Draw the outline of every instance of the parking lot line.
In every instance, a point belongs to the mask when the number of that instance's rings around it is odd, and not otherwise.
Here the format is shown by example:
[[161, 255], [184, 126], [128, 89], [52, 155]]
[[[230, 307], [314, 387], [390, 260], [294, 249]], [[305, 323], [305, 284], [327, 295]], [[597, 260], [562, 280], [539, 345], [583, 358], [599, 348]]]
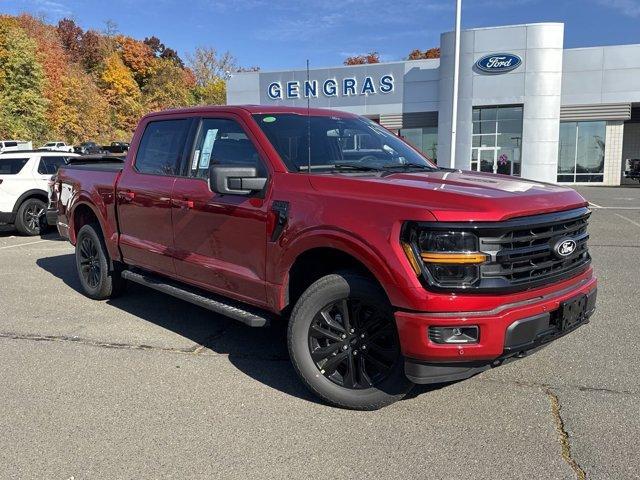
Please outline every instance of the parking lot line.
[[638, 227], [640, 227], [640, 223], [637, 222], [625, 216], [618, 213], [615, 213], [615, 215], [621, 218], [626, 220], [634, 225]]
[[596, 204], [592, 202], [589, 202], [589, 205], [596, 208], [602, 208], [601, 206]]
[[0, 250], [8, 249], [23, 246], [30, 245], [51, 241], [47, 239], [45, 239], [41, 240], [32, 242], [28, 242], [19, 244], [6, 246], [0, 247]]

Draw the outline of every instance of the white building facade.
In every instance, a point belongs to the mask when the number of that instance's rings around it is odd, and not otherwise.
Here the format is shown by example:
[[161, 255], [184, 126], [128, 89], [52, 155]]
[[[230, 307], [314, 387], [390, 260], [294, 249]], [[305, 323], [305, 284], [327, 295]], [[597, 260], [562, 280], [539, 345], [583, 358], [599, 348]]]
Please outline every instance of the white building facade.
[[303, 106], [330, 108], [364, 115], [395, 131], [442, 166], [507, 174], [553, 183], [615, 185], [627, 182], [623, 177], [626, 159], [640, 158], [640, 45], [627, 45], [564, 49], [564, 25], [558, 22], [466, 30], [462, 32], [456, 150], [456, 160], [449, 159], [452, 109], [454, 36], [451, 31], [441, 36], [441, 59], [310, 69], [308, 81], [306, 69], [271, 72], [251, 72], [234, 74], [227, 82], [228, 103]]

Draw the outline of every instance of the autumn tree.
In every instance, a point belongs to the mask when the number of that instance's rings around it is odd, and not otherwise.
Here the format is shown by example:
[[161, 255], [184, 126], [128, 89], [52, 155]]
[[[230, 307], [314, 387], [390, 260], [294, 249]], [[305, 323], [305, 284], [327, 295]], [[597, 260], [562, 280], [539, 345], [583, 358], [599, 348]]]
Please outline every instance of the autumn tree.
[[47, 101], [44, 96], [44, 90], [46, 82], [43, 68], [38, 60], [36, 43], [17, 24], [16, 20], [1, 16], [0, 21], [0, 136], [6, 138], [16, 138], [40, 141], [44, 138], [47, 128], [46, 115]]
[[156, 37], [152, 36], [144, 39], [144, 43], [151, 49], [153, 53], [157, 58], [161, 58], [174, 61], [176, 63], [181, 67], [184, 67], [184, 63], [175, 50], [167, 47]]
[[371, 64], [380, 63], [380, 58], [378, 52], [371, 52], [366, 54], [347, 57], [344, 61], [344, 65], [354, 65]]
[[440, 47], [434, 47], [423, 51], [419, 49], [412, 50], [406, 60], [432, 59], [440, 58]]
[[196, 84], [195, 89], [195, 99], [198, 104], [215, 105], [226, 104], [226, 79], [227, 75], [238, 70], [236, 59], [229, 52], [219, 53], [214, 47], [197, 47], [193, 54], [188, 56], [189, 67], [193, 72]]
[[103, 91], [108, 102], [111, 108], [111, 118], [114, 134], [122, 135], [133, 130], [142, 112], [141, 97], [141, 91], [130, 70], [126, 67], [118, 53], [114, 52], [106, 58], [99, 74], [99, 85]]
[[57, 34], [70, 58], [74, 62], [80, 62], [81, 58], [81, 44], [84, 31], [76, 24], [74, 20], [66, 18], [62, 18], [58, 23], [56, 28]]
[[143, 89], [145, 107], [149, 110], [161, 110], [188, 106], [194, 104], [194, 98], [192, 93], [193, 83], [193, 77], [174, 61], [160, 58], [154, 60], [153, 72]]
[[131, 70], [138, 85], [142, 86], [145, 81], [152, 73], [155, 59], [152, 51], [150, 47], [142, 41], [136, 40], [130, 37], [120, 35], [115, 38], [117, 47], [121, 53], [122, 59], [125, 65]]
[[74, 144], [87, 140], [92, 140], [105, 143], [116, 138], [123, 139], [130, 138], [128, 133], [121, 137], [112, 137], [115, 133], [115, 129], [111, 128], [110, 121], [110, 105], [89, 74], [85, 73], [79, 66], [75, 65], [70, 67], [62, 82], [61, 88], [55, 92], [54, 102], [60, 103], [59, 115], [52, 119], [52, 128], [58, 132], [55, 139], [63, 139], [69, 143]]

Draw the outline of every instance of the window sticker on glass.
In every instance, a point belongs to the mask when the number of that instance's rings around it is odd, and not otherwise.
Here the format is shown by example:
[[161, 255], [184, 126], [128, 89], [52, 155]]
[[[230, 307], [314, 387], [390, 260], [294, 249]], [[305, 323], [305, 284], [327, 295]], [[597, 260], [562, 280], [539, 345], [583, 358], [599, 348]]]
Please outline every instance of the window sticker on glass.
[[276, 117], [270, 116], [266, 116], [268, 117], [264, 117], [263, 120], [264, 123], [272, 123], [276, 121]]
[[194, 152], [191, 169], [193, 170], [197, 170], [198, 166], [198, 162], [200, 157], [200, 150], [195, 150]]
[[199, 169], [208, 169], [209, 167], [212, 150], [217, 137], [218, 129], [209, 129], [205, 137], [202, 148], [201, 159]]

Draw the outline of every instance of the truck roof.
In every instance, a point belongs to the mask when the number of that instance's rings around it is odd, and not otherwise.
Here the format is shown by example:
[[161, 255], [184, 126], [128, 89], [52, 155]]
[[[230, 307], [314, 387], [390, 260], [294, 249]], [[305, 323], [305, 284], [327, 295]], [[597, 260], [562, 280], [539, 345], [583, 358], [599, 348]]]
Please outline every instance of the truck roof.
[[314, 108], [282, 106], [264, 105], [226, 105], [222, 106], [206, 106], [185, 108], [168, 110], [150, 113], [145, 117], [151, 117], [175, 114], [205, 114], [219, 112], [227, 112], [236, 113], [247, 112], [250, 114], [291, 114], [319, 116], [336, 116], [346, 118], [350, 118], [357, 117], [357, 115], [342, 111], [325, 108]]

